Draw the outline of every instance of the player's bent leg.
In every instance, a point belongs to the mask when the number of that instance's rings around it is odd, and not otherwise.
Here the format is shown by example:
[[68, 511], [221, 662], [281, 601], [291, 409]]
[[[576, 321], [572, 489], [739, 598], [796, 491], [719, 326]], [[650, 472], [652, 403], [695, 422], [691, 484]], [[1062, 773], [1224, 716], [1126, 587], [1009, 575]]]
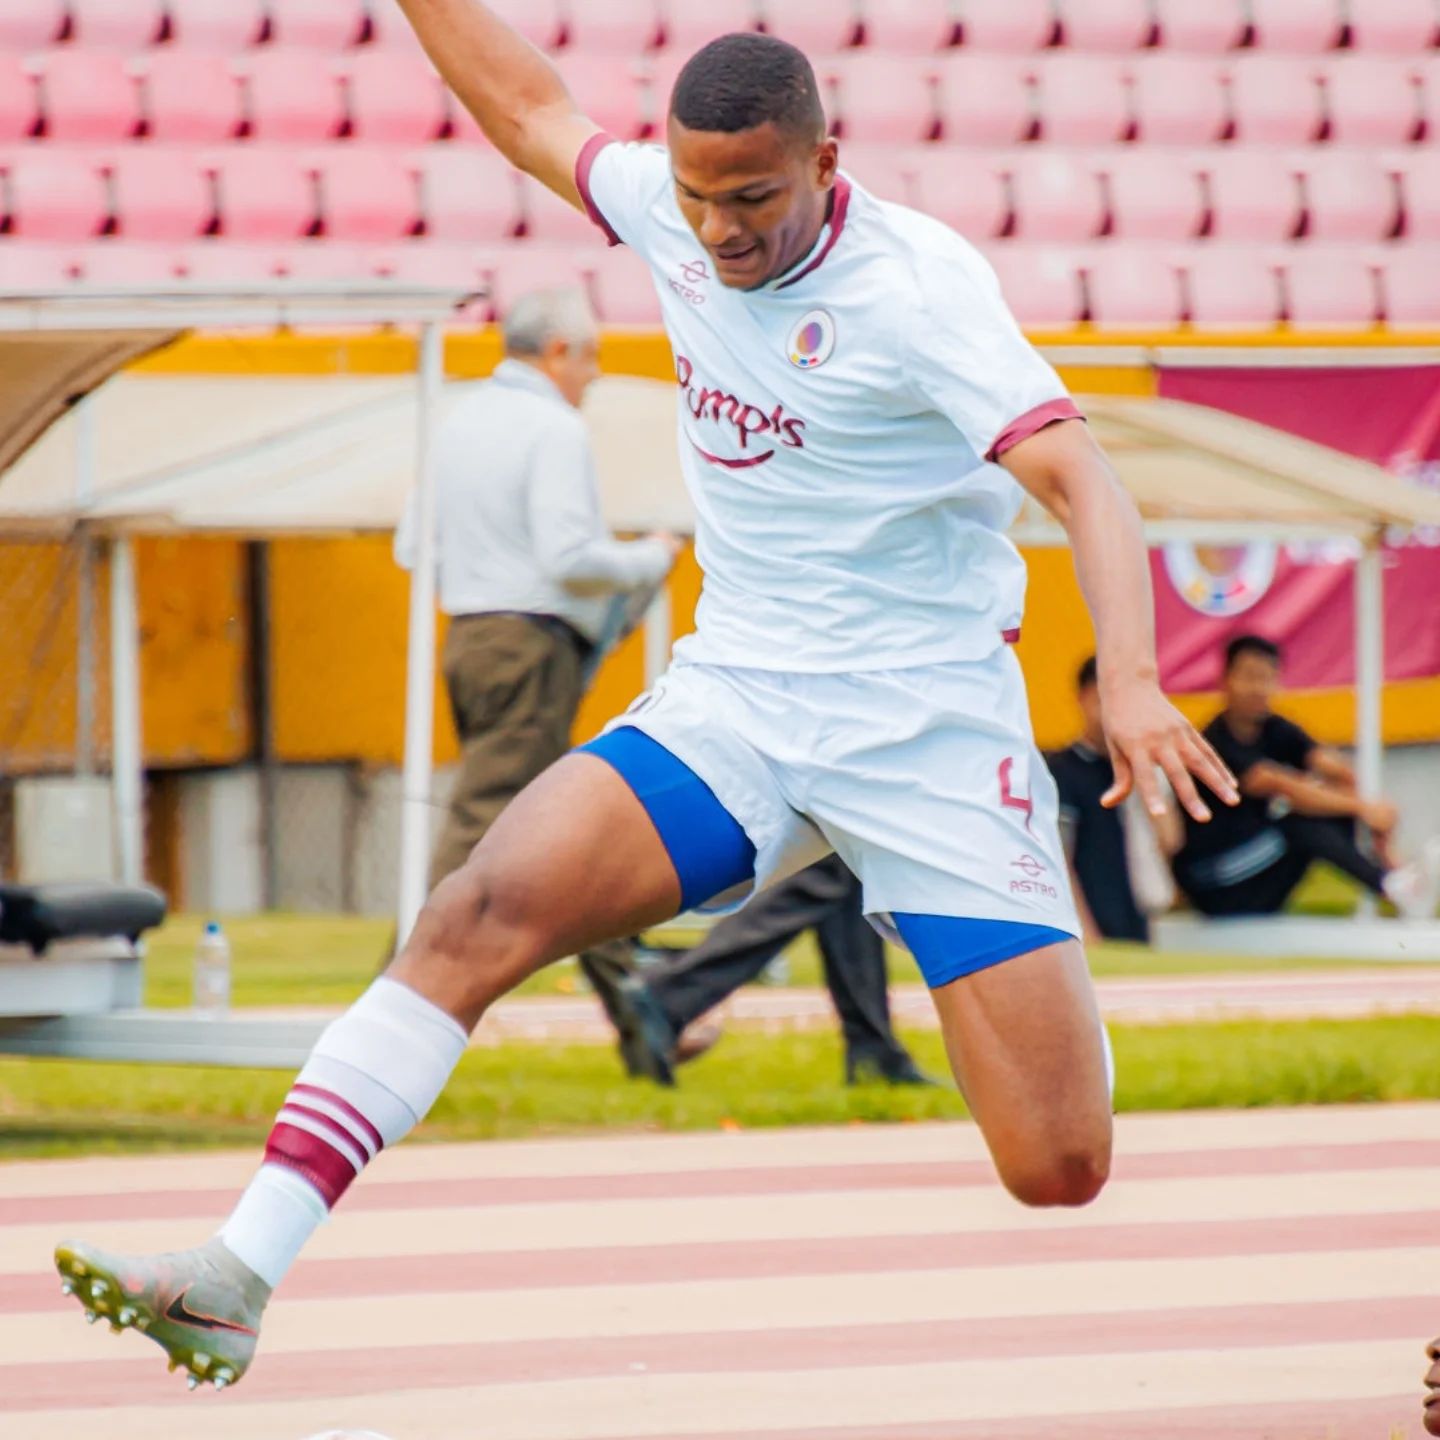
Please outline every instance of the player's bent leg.
[[1062, 932], [1028, 925], [897, 915], [894, 921], [930, 981], [952, 1069], [988, 1145], [1003, 1184], [1023, 1203], [1034, 1206], [1080, 1206], [1094, 1200], [1108, 1179], [1112, 1148], [1111, 1068], [1106, 1040], [1081, 944]]

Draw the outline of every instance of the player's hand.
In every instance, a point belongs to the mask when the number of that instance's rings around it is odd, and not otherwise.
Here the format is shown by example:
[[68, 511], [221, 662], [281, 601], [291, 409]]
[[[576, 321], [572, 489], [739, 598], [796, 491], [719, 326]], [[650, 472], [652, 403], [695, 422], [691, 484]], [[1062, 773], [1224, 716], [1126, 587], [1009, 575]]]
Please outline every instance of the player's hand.
[[1358, 817], [1375, 835], [1383, 837], [1391, 834], [1396, 828], [1399, 822], [1399, 812], [1394, 804], [1385, 800], [1365, 801], [1358, 813]]
[[1239, 804], [1237, 781], [1211, 746], [1165, 697], [1156, 684], [1148, 681], [1136, 681], [1121, 685], [1102, 686], [1102, 712], [1116, 780], [1101, 802], [1112, 809], [1137, 790], [1151, 816], [1164, 816], [1168, 805], [1156, 777], [1157, 769], [1165, 774], [1182, 806], [1197, 821], [1206, 822], [1212, 817], [1195, 784], [1197, 777], [1227, 805]]

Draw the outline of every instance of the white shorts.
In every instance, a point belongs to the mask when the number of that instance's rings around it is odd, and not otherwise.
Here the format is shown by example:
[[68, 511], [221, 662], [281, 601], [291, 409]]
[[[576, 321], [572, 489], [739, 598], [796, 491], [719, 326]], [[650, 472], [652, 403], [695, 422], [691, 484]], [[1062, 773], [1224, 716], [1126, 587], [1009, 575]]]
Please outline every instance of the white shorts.
[[[1057, 789], [1033, 740], [1023, 677], [1013, 650], [1005, 645], [983, 660], [878, 672], [809, 674], [679, 663], [611, 726], [640, 729], [695, 772], [744, 830], [757, 851], [755, 884], [764, 887], [835, 850], [861, 880], [866, 913], [931, 915], [1047, 926], [1077, 937], [1080, 931], [1058, 831]], [[753, 886], [718, 896], [705, 909], [734, 909]]]

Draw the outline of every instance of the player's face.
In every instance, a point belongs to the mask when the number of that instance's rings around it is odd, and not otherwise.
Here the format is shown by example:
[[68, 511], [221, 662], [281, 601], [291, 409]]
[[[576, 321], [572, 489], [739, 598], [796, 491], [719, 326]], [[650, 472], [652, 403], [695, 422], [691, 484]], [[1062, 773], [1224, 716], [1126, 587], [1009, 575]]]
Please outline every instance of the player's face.
[[1262, 720], [1270, 713], [1274, 697], [1279, 687], [1279, 669], [1273, 660], [1256, 653], [1244, 653], [1238, 657], [1225, 676], [1225, 691], [1228, 710], [1243, 719], [1255, 721]]
[[813, 245], [823, 225], [836, 171], [837, 147], [833, 141], [803, 142], [787, 136], [771, 123], [736, 133], [690, 130], [671, 117], [669, 124], [669, 147], [679, 207], [710, 258], [722, 283], [737, 289], [753, 289], [782, 274], [802, 258]]

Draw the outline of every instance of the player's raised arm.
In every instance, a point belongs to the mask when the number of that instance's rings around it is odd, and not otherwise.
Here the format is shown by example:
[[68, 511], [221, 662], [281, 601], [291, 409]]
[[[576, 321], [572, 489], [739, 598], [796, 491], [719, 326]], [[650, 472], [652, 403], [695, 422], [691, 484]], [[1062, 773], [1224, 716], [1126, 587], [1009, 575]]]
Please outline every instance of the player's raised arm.
[[575, 181], [576, 162], [584, 145], [601, 128], [577, 111], [559, 73], [540, 52], [478, 0], [397, 0], [437, 69], [495, 146], [517, 168], [533, 176], [571, 204], [584, 209]]
[[1239, 801], [1234, 778], [1207, 742], [1169, 702], [1160, 689], [1155, 652], [1152, 587], [1139, 513], [1084, 423], [1068, 421], [1047, 426], [1005, 451], [999, 462], [1063, 524], [1072, 542], [1077, 573], [1097, 630], [1098, 672], [1106, 729], [1117, 781], [1103, 803], [1118, 805], [1134, 786], [1153, 815], [1162, 814], [1166, 803], [1154, 773], [1157, 767], [1165, 772], [1182, 804], [1199, 821], [1210, 817], [1191, 776], [1200, 779], [1227, 804]]

